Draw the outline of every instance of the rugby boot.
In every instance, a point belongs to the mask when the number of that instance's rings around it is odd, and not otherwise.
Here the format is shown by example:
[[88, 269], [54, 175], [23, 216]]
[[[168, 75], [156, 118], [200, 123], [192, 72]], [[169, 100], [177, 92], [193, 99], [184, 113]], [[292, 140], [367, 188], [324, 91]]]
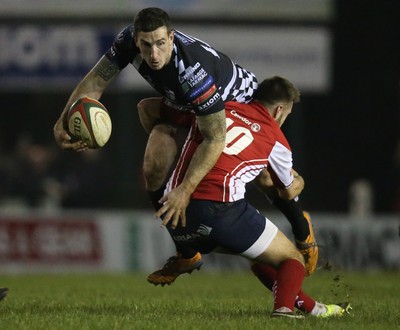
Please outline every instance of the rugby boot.
[[286, 307], [282, 307], [278, 309], [273, 311], [271, 315], [271, 317], [288, 318], [304, 319], [305, 318], [304, 315], [300, 314], [301, 313], [296, 313], [290, 309]]
[[352, 308], [349, 302], [344, 302], [346, 303], [342, 303], [326, 305], [325, 304], [326, 312], [321, 314], [316, 315], [317, 318], [342, 317], [344, 314], [350, 314], [350, 311]]
[[318, 259], [318, 247], [316, 242], [313, 228], [310, 216], [308, 212], [303, 211], [303, 214], [306, 219], [308, 223], [310, 233], [305, 241], [301, 241], [295, 240], [296, 246], [303, 256], [305, 260], [306, 276], [311, 275], [315, 270], [317, 265]]
[[177, 256], [170, 257], [162, 268], [152, 273], [147, 277], [147, 281], [155, 285], [169, 285], [175, 281], [178, 276], [186, 273], [190, 274], [193, 270], [197, 269], [199, 270], [203, 263], [201, 254], [198, 251], [195, 256], [189, 259], [182, 258], [182, 257], [178, 252]]

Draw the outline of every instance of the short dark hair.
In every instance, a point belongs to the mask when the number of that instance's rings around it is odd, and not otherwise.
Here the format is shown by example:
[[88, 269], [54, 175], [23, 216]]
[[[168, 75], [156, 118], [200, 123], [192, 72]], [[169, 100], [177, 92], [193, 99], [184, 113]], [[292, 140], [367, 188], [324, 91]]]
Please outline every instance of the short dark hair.
[[140, 11], [136, 16], [133, 23], [134, 29], [134, 36], [136, 36], [138, 32], [150, 32], [164, 26], [166, 27], [168, 34], [172, 31], [172, 24], [168, 14], [163, 10], [159, 8], [153, 7], [149, 7], [151, 8], [146, 8]]
[[275, 104], [281, 102], [287, 103], [289, 102], [298, 103], [300, 100], [300, 91], [295, 87], [293, 83], [286, 79], [278, 76], [273, 76], [275, 77], [268, 78], [262, 81], [259, 85], [254, 98], [255, 99], [267, 104]]

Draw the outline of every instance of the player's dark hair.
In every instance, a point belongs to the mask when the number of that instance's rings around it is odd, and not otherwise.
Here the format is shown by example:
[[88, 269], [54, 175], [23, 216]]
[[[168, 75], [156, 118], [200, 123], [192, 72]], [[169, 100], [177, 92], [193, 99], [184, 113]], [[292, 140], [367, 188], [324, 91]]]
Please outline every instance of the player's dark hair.
[[134, 37], [139, 32], [150, 32], [155, 30], [161, 27], [165, 26], [168, 34], [172, 31], [172, 24], [168, 14], [160, 8], [153, 7], [149, 7], [151, 8], [146, 8], [140, 11], [136, 16], [133, 23], [134, 27]]
[[254, 97], [255, 99], [267, 104], [274, 104], [282, 102], [286, 103], [290, 102], [297, 103], [300, 101], [300, 91], [295, 87], [293, 83], [286, 79], [278, 76], [273, 76], [275, 77], [268, 78], [264, 80], [259, 84], [258, 88]]

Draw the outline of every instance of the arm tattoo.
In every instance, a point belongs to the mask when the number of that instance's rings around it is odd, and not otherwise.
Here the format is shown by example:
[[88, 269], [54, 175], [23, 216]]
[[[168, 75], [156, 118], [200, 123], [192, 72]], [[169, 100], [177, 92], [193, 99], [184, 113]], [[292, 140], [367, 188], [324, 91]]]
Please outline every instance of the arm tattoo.
[[110, 80], [112, 78], [120, 71], [118, 67], [107, 59], [103, 59], [96, 65], [95, 70], [96, 74], [106, 81]]
[[225, 111], [223, 110], [216, 113], [210, 115], [198, 117], [198, 122], [199, 128], [205, 140], [225, 140], [226, 130]]

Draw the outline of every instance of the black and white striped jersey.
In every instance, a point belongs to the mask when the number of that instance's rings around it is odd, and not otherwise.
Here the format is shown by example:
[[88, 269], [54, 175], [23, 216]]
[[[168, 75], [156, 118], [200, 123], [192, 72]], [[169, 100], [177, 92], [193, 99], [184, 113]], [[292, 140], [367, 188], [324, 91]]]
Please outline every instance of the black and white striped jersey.
[[165, 98], [166, 103], [170, 106], [183, 111], [194, 111], [196, 115], [204, 115], [217, 112], [224, 109], [224, 101], [236, 101], [242, 103], [248, 103], [252, 98], [254, 93], [258, 86], [256, 76], [233, 62], [228, 56], [216, 50], [206, 43], [200, 40], [176, 30], [174, 32], [173, 52], [170, 62], [160, 70], [152, 70], [141, 56], [139, 48], [135, 45], [133, 34], [133, 25], [129, 25], [121, 31], [115, 39], [111, 48], [106, 52], [105, 56], [118, 66], [120, 70], [124, 69], [130, 62], [145, 80]]

